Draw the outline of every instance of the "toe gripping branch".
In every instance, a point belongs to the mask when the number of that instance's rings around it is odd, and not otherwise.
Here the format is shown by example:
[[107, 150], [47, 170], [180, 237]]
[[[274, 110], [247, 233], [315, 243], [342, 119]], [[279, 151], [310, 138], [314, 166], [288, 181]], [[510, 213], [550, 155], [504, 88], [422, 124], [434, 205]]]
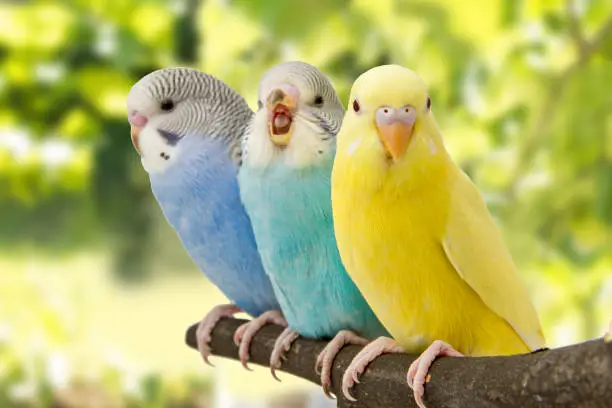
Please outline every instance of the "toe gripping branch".
[[[430, 371], [431, 379], [426, 385], [424, 402], [427, 408], [443, 407], [447, 408], [462, 407], [478, 408], [493, 407], [551, 408], [612, 407], [612, 342], [605, 342], [601, 338], [566, 347], [507, 357], [453, 358], [441, 358], [435, 361]], [[357, 402], [351, 402], [343, 398], [340, 390], [343, 373], [361, 347], [350, 345], [343, 348], [336, 358], [333, 366], [331, 391], [338, 397], [337, 404], [338, 408], [409, 408], [416, 407], [406, 376], [409, 365], [417, 357], [404, 354], [385, 355], [377, 359], [371, 364], [351, 391]], [[320, 378], [315, 371], [315, 361], [327, 342], [311, 340], [300, 337], [292, 346], [280, 370], [320, 385]], [[233, 341], [234, 332], [246, 320], [230, 318], [224, 318], [218, 322], [213, 332], [211, 346], [213, 355], [238, 360], [238, 348]], [[267, 367], [275, 340], [284, 329], [280, 326], [268, 325], [255, 335], [250, 350], [250, 362]], [[198, 324], [193, 324], [186, 332], [186, 344], [197, 351], [195, 332]]]

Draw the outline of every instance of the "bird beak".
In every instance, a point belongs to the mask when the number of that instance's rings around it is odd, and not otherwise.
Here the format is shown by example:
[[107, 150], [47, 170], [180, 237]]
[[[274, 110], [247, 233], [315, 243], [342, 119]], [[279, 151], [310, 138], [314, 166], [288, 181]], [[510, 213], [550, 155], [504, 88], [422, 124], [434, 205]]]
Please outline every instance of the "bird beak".
[[282, 84], [271, 89], [266, 98], [266, 106], [268, 117], [269, 136], [271, 141], [277, 146], [284, 147], [288, 145], [292, 134], [294, 112], [296, 111], [299, 99], [299, 91], [295, 86], [287, 84]]
[[131, 125], [131, 137], [132, 143], [136, 151], [140, 154], [140, 150], [138, 144], [138, 138], [142, 128], [137, 126]]
[[132, 143], [136, 151], [140, 154], [139, 144], [138, 141], [139, 135], [143, 128], [147, 124], [148, 120], [145, 116], [141, 114], [136, 111], [132, 111], [129, 115], [129, 120], [131, 127], [131, 137]]
[[411, 138], [413, 126], [405, 123], [398, 122], [386, 125], [378, 126], [377, 125], [379, 137], [387, 153], [393, 160], [397, 160], [403, 155], [407, 148]]
[[412, 138], [414, 125], [416, 118], [416, 114], [413, 108], [406, 109], [406, 106], [399, 110], [388, 107], [382, 107], [377, 110], [376, 117], [376, 125], [379, 137], [388, 157], [395, 161], [401, 158], [406, 151]]

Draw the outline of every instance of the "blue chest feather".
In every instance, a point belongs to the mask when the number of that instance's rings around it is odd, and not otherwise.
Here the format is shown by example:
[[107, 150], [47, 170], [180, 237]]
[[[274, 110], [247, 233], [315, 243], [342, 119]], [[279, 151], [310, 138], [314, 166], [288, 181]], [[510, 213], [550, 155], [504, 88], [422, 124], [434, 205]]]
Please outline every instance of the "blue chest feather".
[[237, 181], [238, 166], [230, 160], [226, 147], [211, 139], [199, 136], [191, 136], [181, 141], [180, 159], [162, 174], [151, 174], [150, 179], [152, 190], [166, 218], [175, 230], [191, 258], [205, 274], [226, 296], [249, 314], [256, 316], [267, 310], [279, 308], [270, 282], [263, 268], [257, 249], [250, 221], [240, 200]]
[[344, 269], [336, 245], [332, 219], [330, 178], [333, 158], [319, 165], [302, 169], [291, 168], [281, 163], [271, 165], [262, 169], [243, 166], [239, 175], [242, 199], [252, 221], [259, 250], [266, 270], [270, 276], [283, 312], [291, 327], [307, 337], [330, 338], [342, 329], [350, 329], [370, 338], [382, 335], [388, 335]]

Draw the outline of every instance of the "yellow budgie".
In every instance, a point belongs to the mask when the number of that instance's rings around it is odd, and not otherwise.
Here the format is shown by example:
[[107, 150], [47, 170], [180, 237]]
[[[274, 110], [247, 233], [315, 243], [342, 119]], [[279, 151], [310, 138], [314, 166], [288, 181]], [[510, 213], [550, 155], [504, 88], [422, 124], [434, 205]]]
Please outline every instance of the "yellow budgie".
[[460, 356], [507, 355], [527, 352], [544, 347], [544, 338], [536, 312], [518, 275], [510, 255], [481, 195], [468, 177], [452, 160], [444, 146], [441, 134], [431, 111], [431, 103], [426, 86], [416, 73], [402, 66], [388, 65], [374, 68], [361, 75], [353, 85], [347, 111], [338, 139], [332, 178], [333, 217], [338, 247], [346, 269], [376, 314], [396, 341], [383, 337], [371, 343], [353, 360], [343, 379], [343, 393], [350, 399], [349, 389], [370, 362], [380, 354], [392, 352], [424, 352], [408, 369], [408, 383], [413, 389], [417, 403], [422, 406], [425, 378], [433, 359], [441, 355]]

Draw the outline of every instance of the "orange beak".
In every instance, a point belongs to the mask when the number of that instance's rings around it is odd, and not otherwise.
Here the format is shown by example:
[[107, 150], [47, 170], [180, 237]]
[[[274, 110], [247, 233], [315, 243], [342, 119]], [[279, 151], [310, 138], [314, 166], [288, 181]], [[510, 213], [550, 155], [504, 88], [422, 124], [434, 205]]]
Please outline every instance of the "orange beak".
[[136, 151], [140, 154], [139, 144], [138, 143], [138, 139], [139, 135], [143, 128], [135, 125], [131, 125], [131, 137], [132, 143]]
[[146, 125], [148, 121], [147, 117], [135, 110], [130, 111], [128, 116], [128, 120], [131, 126], [131, 137], [132, 143], [136, 151], [141, 154], [139, 146], [139, 136], [142, 130]]
[[399, 160], [406, 151], [411, 139], [413, 130], [413, 124], [398, 121], [390, 124], [377, 124], [378, 135], [386, 151], [388, 158], [395, 160]]

